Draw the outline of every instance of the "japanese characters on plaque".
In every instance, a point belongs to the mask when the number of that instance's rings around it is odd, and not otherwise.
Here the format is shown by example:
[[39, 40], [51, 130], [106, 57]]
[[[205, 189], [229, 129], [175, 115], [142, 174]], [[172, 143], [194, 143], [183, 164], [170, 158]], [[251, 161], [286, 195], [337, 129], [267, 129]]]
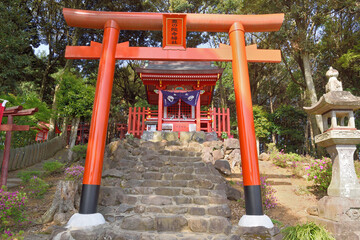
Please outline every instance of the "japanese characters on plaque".
[[186, 15], [184, 14], [164, 14], [163, 17], [163, 48], [166, 49], [170, 49], [185, 50], [186, 48]]

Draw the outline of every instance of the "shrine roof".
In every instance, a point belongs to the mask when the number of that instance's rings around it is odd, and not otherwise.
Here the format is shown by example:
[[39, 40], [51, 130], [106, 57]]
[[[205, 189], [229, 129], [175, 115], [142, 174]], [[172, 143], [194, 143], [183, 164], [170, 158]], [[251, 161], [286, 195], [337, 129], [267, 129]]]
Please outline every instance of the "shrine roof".
[[150, 61], [142, 67], [136, 69], [136, 73], [147, 73], [168, 74], [222, 74], [224, 69], [213, 65], [212, 62], [187, 61]]

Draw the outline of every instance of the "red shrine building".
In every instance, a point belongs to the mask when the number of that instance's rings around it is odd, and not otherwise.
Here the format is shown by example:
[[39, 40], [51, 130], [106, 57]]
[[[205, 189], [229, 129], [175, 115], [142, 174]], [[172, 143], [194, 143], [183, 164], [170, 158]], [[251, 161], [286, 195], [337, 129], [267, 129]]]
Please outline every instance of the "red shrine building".
[[229, 109], [210, 108], [216, 84], [221, 77], [224, 69], [215, 66], [210, 62], [178, 61], [148, 61], [144, 66], [135, 69], [144, 84], [148, 103], [155, 106], [152, 108], [145, 108], [135, 107], [129, 109], [128, 128], [128, 132], [137, 137], [141, 137], [143, 131], [169, 131], [180, 132], [184, 131], [189, 132], [193, 131], [216, 132], [219, 137], [224, 131], [230, 136], [230, 116]]

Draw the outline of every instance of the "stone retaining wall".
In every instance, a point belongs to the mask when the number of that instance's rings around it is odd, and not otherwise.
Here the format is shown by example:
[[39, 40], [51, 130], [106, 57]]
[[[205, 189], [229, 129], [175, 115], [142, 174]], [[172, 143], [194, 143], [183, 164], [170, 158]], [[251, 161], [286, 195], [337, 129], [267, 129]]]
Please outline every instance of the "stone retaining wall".
[[[11, 149], [10, 153], [9, 166], [9, 171], [20, 169], [30, 166], [47, 159], [53, 157], [59, 150], [63, 149], [66, 145], [66, 140], [63, 134], [62, 136], [57, 137], [46, 142], [34, 144], [19, 148]], [[0, 150], [0, 169], [1, 169], [3, 158], [3, 150]]]

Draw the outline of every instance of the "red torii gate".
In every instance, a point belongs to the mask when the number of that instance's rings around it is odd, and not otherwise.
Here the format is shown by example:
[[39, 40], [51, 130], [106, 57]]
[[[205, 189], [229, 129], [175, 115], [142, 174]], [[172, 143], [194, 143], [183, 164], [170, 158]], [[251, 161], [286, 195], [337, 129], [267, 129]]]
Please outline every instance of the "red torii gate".
[[[281, 62], [280, 50], [258, 50], [255, 45], [245, 46], [245, 32], [255, 32], [278, 31], [282, 24], [285, 14], [251, 15], [192, 14], [135, 13], [121, 12], [103, 12], [69, 9], [64, 8], [63, 13], [68, 26], [97, 29], [104, 29], [103, 44], [92, 42], [90, 46], [67, 46], [65, 56], [69, 59], [100, 59], [94, 104], [85, 168], [79, 214], [96, 214], [96, 210], [100, 185], [106, 136], [114, 72], [115, 61], [120, 59], [135, 60], [200, 61], [232, 61], [234, 85], [241, 152], [245, 198], [246, 214], [239, 222], [244, 226], [272, 226], [271, 221], [263, 214], [260, 185], [260, 180], [254, 127], [251, 95], [248, 71], [248, 62]], [[119, 30], [146, 30], [163, 31], [163, 48], [130, 47], [128, 42], [118, 44]], [[228, 32], [231, 46], [223, 45], [216, 49], [208, 49], [186, 48], [185, 42], [186, 31]], [[181, 27], [174, 30], [167, 29], [168, 19], [177, 19]], [[256, 223], [248, 218], [265, 216], [266, 221]], [[169, 34], [176, 35], [169, 43]], [[177, 31], [181, 32], [178, 36]], [[177, 37], [181, 38], [181, 42]]]
[[8, 168], [10, 152], [11, 142], [12, 131], [27, 131], [30, 129], [29, 125], [19, 125], [13, 124], [13, 117], [16, 116], [25, 116], [32, 115], [39, 110], [36, 108], [21, 110], [24, 108], [21, 106], [16, 106], [14, 107], [10, 107], [5, 109], [3, 113], [3, 117], [8, 117], [7, 122], [7, 124], [4, 124], [0, 125], [0, 131], [6, 131], [5, 142], [5, 146], [3, 156], [2, 166], [1, 179], [1, 186], [6, 186], [7, 182]]

